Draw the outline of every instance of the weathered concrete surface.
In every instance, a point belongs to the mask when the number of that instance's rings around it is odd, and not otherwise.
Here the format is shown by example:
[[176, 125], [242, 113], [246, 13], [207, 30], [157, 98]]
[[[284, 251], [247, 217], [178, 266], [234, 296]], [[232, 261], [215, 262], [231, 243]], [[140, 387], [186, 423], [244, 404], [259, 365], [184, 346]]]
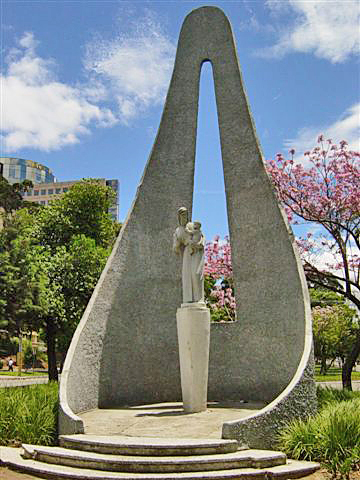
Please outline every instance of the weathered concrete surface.
[[97, 409], [80, 414], [86, 434], [105, 435], [118, 435], [150, 437], [177, 438], [212, 438], [217, 439], [221, 438], [222, 425], [225, 422], [247, 417], [263, 408], [265, 404], [257, 402], [245, 404], [238, 402], [209, 403], [206, 411], [195, 413], [185, 413], [180, 402], [175, 403], [165, 403], [113, 409]]
[[[225, 463], [227, 470], [193, 471], [178, 471], [181, 463], [188, 462], [193, 457], [167, 457], [175, 462], [171, 469], [176, 471], [165, 473], [142, 473], [96, 470], [96, 462], [99, 466], [99, 455], [94, 453], [65, 451], [56, 447], [42, 447], [24, 445], [25, 454], [39, 459], [23, 458], [22, 453], [23, 449], [0, 447], [0, 455], [4, 465], [24, 471], [36, 474], [41, 477], [57, 479], [106, 480], [181, 480], [221, 480], [230, 479], [234, 480], [254, 478], [259, 479], [283, 479], [304, 477], [318, 469], [319, 465], [313, 462], [305, 462], [292, 460], [285, 463], [279, 464], [282, 459], [278, 452], [264, 452], [251, 450], [247, 452], [236, 452], [237, 462], [241, 463], [250, 461], [254, 466], [241, 468], [231, 468], [231, 458], [234, 454], [227, 454], [230, 461]], [[156, 459], [155, 457], [150, 464], [149, 459], [134, 456], [130, 463], [131, 467], [143, 464], [150, 466]], [[66, 466], [65, 464], [77, 464], [82, 468]], [[85, 464], [91, 462], [92, 468], [83, 468]], [[264, 463], [270, 465], [264, 468], [256, 468]], [[108, 468], [109, 458], [105, 458], [106, 467]], [[204, 461], [205, 456], [201, 456], [200, 462]], [[106, 457], [114, 457], [110, 455]]]
[[238, 451], [238, 442], [232, 439], [186, 438], [138, 437], [119, 435], [99, 435], [77, 434], [60, 436], [58, 444], [62, 447], [77, 450], [119, 455], [167, 456], [192, 455], [208, 455], [218, 453], [228, 453]]
[[[215, 7], [203, 7], [190, 13], [182, 26], [173, 74], [159, 130], [134, 202], [98, 284], [73, 339], [65, 364], [61, 386], [60, 433], [81, 433], [83, 425], [76, 413], [94, 408], [180, 400], [180, 377], [177, 347], [175, 313], [181, 302], [181, 268], [171, 249], [172, 235], [177, 223], [177, 209], [184, 205], [191, 213], [200, 70], [204, 61], [212, 61], [220, 132], [237, 308], [237, 322], [230, 324], [212, 324], [211, 329], [208, 400], [248, 399], [270, 403], [287, 389], [280, 407], [276, 402], [271, 406], [277, 420], [268, 422], [269, 412], [263, 417], [266, 424], [273, 425], [269, 438], [282, 420], [275, 414], [280, 408], [291, 416], [306, 415], [315, 409], [315, 386], [311, 379], [311, 319], [305, 279], [286, 221], [278, 205], [266, 172], [243, 86], [230, 25], [223, 13]], [[226, 435], [239, 435], [239, 425], [234, 424], [227, 426]], [[249, 433], [247, 443], [256, 448], [256, 437]], [[256, 426], [260, 428], [261, 422], [258, 416]]]
[[177, 311], [177, 326], [180, 366], [182, 395], [183, 407], [186, 413], [206, 411], [207, 406], [208, 375], [209, 357], [210, 333], [210, 311], [204, 304], [194, 303], [182, 305]]

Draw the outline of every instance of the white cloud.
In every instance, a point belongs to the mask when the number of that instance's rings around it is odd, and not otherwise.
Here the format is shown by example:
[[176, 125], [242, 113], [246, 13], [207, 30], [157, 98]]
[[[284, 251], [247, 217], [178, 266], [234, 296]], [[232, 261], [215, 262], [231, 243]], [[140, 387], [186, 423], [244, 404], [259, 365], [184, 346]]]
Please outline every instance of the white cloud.
[[126, 124], [149, 107], [162, 103], [168, 86], [173, 66], [175, 51], [175, 46], [162, 32], [158, 24], [148, 17], [142, 22], [136, 25], [129, 34], [119, 36], [111, 41], [95, 40], [87, 46], [87, 52], [85, 64], [87, 70], [96, 76], [97, 80], [105, 83], [109, 89], [109, 94], [117, 100], [119, 118]]
[[79, 142], [79, 136], [90, 132], [89, 125], [107, 126], [112, 125], [117, 121], [110, 110], [101, 108], [90, 101], [86, 90], [71, 86], [57, 81], [54, 71], [55, 65], [53, 61], [44, 59], [36, 55], [36, 42], [32, 33], [25, 33], [18, 43], [20, 48], [10, 52], [7, 62], [7, 70], [1, 78], [2, 109], [1, 110], [2, 148], [9, 153], [25, 147], [35, 148], [48, 151]]
[[32, 32], [25, 32], [23, 36], [19, 41], [19, 45], [27, 49], [33, 53], [35, 49], [38, 44], [38, 42], [36, 41]]
[[285, 144], [286, 148], [294, 148], [300, 155], [318, 145], [316, 144], [319, 134], [324, 134], [325, 139], [331, 139], [334, 143], [338, 143], [342, 140], [346, 140], [348, 142], [350, 150], [360, 150], [360, 102], [347, 109], [341, 117], [336, 121], [333, 124], [327, 125], [308, 127], [300, 130], [295, 138], [286, 140]]
[[291, 52], [313, 53], [317, 57], [326, 59], [334, 63], [346, 61], [350, 55], [359, 53], [360, 45], [359, 27], [360, 19], [360, 3], [356, 0], [329, 1], [289, 0], [267, 0], [266, 4], [269, 8], [275, 23], [278, 18], [281, 22], [278, 28], [278, 40], [273, 46], [265, 48], [258, 52], [259, 56], [271, 58], [280, 58]]

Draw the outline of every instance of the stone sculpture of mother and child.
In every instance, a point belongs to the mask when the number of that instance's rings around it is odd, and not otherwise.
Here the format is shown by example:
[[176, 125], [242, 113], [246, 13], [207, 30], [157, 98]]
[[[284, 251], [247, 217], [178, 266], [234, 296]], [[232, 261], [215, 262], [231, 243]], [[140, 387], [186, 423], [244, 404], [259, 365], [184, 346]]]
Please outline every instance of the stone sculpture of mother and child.
[[186, 207], [181, 207], [178, 211], [178, 218], [179, 224], [174, 234], [174, 239], [173, 248], [176, 253], [182, 255], [182, 277], [183, 303], [204, 302], [204, 258], [205, 238], [201, 230], [201, 223], [197, 221], [193, 222], [189, 222], [188, 211]]

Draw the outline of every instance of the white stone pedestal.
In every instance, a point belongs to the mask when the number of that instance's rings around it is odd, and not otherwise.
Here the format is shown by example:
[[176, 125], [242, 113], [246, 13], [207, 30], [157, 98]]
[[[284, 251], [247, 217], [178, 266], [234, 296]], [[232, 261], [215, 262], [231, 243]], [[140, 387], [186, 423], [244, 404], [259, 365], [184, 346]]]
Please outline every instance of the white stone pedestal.
[[177, 310], [177, 324], [181, 379], [182, 394], [184, 410], [189, 413], [193, 413], [206, 410], [207, 404], [208, 369], [209, 357], [210, 331], [210, 311], [202, 301], [197, 303], [186, 303], [181, 305]]

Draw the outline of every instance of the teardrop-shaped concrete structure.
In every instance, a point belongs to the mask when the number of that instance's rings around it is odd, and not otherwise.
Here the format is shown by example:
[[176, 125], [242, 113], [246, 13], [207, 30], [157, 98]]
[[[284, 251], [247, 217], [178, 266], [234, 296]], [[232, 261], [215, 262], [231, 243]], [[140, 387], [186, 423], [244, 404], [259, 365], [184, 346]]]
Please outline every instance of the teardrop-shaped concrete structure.
[[315, 389], [312, 377], [311, 332], [311, 316], [306, 283], [301, 264], [294, 248], [294, 240], [275, 196], [266, 172], [243, 85], [231, 28], [226, 16], [217, 7], [202, 7], [187, 15], [181, 30], [174, 69], [158, 133], [133, 204], [110, 257], [72, 341], [63, 370], [60, 391], [60, 433], [82, 433], [83, 425], [77, 413], [93, 408], [181, 400], [181, 392], [175, 316], [177, 307], [181, 304], [181, 265], [172, 252], [172, 236], [177, 224], [177, 211], [180, 206], [192, 207], [195, 151], [200, 73], [203, 62], [210, 61], [213, 69], [219, 123], [237, 307], [237, 322], [229, 324], [212, 324], [211, 331], [208, 399], [214, 401], [248, 399], [265, 402], [269, 405], [255, 416], [241, 421], [223, 424], [223, 437], [238, 439], [254, 448], [269, 447], [278, 428], [286, 419], [311, 413], [316, 408]]

